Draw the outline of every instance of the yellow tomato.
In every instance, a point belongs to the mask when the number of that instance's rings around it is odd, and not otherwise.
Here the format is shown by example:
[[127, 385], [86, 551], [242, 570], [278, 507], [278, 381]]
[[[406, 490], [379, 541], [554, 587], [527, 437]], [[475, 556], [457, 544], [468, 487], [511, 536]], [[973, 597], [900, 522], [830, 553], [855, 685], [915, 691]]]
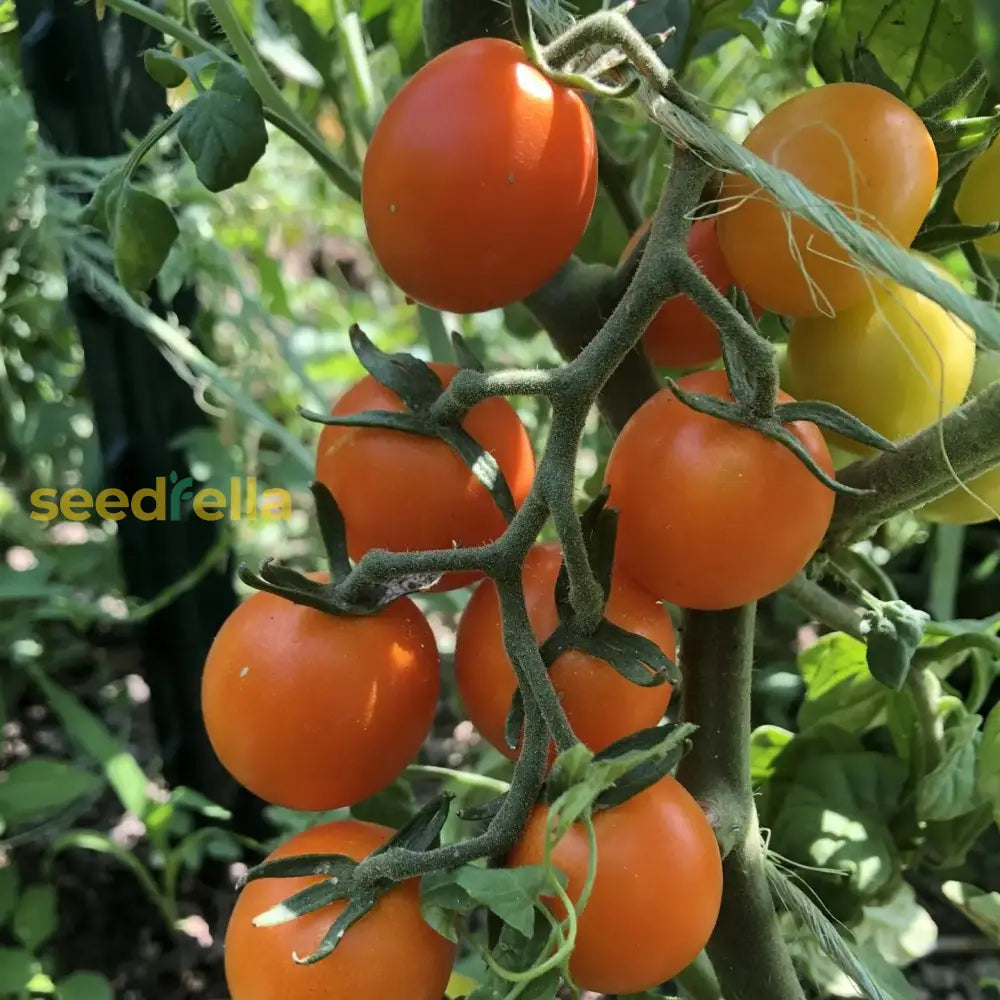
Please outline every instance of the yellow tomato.
[[[1000, 221], [1000, 140], [997, 140], [971, 164], [963, 180], [954, 204], [955, 210], [961, 222], [969, 225]], [[1000, 233], [992, 235], [975, 241], [981, 251], [1000, 256]]]
[[[919, 510], [920, 515], [932, 522], [954, 524], [971, 524], [980, 523], [994, 519], [1000, 511], [1000, 466], [967, 482], [968, 491], [959, 486]], [[969, 395], [973, 397], [1000, 379], [1000, 355], [996, 352], [981, 352], [977, 358]]]
[[[929, 299], [888, 279], [874, 286], [868, 300], [832, 318], [801, 319], [794, 324], [789, 337], [788, 364], [791, 380], [799, 400], [822, 400], [837, 404], [892, 441], [900, 440], [928, 426], [961, 403], [971, 382], [975, 359], [975, 335], [971, 328]], [[830, 440], [853, 453], [866, 454], [872, 449], [831, 433]], [[936, 262], [920, 259], [957, 285], [957, 281]]]

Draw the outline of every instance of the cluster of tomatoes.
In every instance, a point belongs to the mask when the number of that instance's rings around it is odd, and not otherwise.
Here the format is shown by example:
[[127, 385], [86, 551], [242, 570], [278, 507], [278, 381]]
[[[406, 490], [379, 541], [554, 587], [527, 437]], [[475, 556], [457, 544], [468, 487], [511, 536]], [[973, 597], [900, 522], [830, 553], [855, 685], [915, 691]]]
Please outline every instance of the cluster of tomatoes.
[[[548, 80], [509, 41], [482, 39], [457, 46], [428, 63], [394, 97], [372, 137], [363, 174], [363, 208], [372, 248], [389, 275], [411, 298], [449, 312], [474, 312], [510, 304], [537, 289], [567, 261], [588, 223], [596, 191], [596, 140], [588, 110], [579, 95]], [[228, 618], [209, 653], [202, 686], [207, 730], [221, 762], [247, 788], [270, 802], [309, 811], [351, 806], [391, 784], [416, 755], [432, 723], [439, 692], [439, 659], [432, 628], [406, 596], [364, 617], [328, 614], [257, 592]], [[705, 611], [733, 607], [772, 593], [800, 570], [819, 546], [832, 514], [833, 495], [787, 448], [749, 428], [694, 411], [663, 391], [640, 408], [616, 441], [605, 474], [620, 525], [606, 618], [674, 655], [674, 634], [662, 601]], [[690, 230], [689, 253], [720, 292], [737, 283], [758, 307], [793, 318], [788, 360], [791, 384], [804, 397], [836, 401], [893, 440], [926, 425], [965, 396], [972, 375], [973, 333], [926, 298], [861, 272], [834, 240], [779, 206], [743, 176], [725, 179], [717, 217], [699, 219]], [[580, 987], [614, 993], [641, 992], [669, 978], [692, 960], [710, 936], [721, 902], [721, 862], [712, 829], [696, 802], [668, 776], [624, 803], [596, 814], [597, 880], [579, 923], [570, 969]], [[314, 965], [293, 964], [290, 953], [310, 953], [346, 904], [340, 901], [277, 927], [255, 928], [252, 918], [319, 877], [256, 880], [240, 895], [227, 936], [226, 974], [235, 1000], [296, 996], [441, 998], [455, 948], [421, 920], [417, 882], [396, 885], [345, 937], [332, 956]], [[912, 243], [938, 183], [935, 148], [920, 118], [894, 96], [866, 84], [839, 84], [810, 90], [767, 115], [745, 145], [902, 246]], [[483, 545], [501, 536], [507, 521], [466, 462], [446, 441], [378, 426], [327, 426], [320, 437], [316, 474], [340, 506], [353, 560], [374, 548], [407, 551]], [[489, 741], [512, 758], [503, 730], [517, 681], [504, 647], [497, 587], [473, 573], [451, 573], [435, 589], [477, 585], [459, 622], [454, 680], [469, 717]], [[594, 751], [662, 719], [671, 688], [635, 686], [595, 656], [570, 648], [553, 661], [550, 675], [576, 735]], [[495, 458], [517, 508], [532, 488], [535, 464], [529, 438], [510, 403], [497, 397], [477, 404], [462, 418], [462, 429]], [[689, 300], [675, 296], [646, 330], [645, 345], [656, 362], [675, 367], [704, 367], [719, 356], [718, 332]], [[361, 860], [392, 836], [387, 828], [347, 819], [319, 826], [289, 840], [271, 857], [337, 853]], [[529, 620], [540, 644], [559, 624], [554, 590], [562, 559], [558, 544], [538, 544], [524, 562], [522, 577]], [[407, 409], [397, 394], [370, 375], [353, 386], [332, 409], [336, 416]], [[568, 875], [569, 899], [579, 899], [587, 864], [587, 834], [573, 827], [554, 849], [551, 860]], [[507, 863], [536, 864], [544, 857], [545, 809], [539, 805]], [[815, 425], [799, 422], [790, 428], [823, 470], [834, 471], [825, 440]], [[690, 391], [731, 399], [724, 372], [706, 369], [679, 380]], [[432, 364], [444, 387], [457, 368]]]

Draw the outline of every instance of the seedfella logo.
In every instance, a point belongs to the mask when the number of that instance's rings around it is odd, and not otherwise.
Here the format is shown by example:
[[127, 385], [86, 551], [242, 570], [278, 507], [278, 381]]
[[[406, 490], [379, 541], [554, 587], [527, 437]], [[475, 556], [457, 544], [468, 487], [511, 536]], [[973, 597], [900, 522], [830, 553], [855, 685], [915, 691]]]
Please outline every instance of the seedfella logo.
[[195, 482], [190, 476], [180, 477], [174, 471], [167, 476], [156, 477], [153, 487], [140, 489], [130, 496], [120, 489], [112, 488], [103, 490], [94, 495], [82, 488], [71, 488], [61, 492], [53, 488], [40, 488], [31, 493], [31, 519], [44, 522], [60, 517], [70, 521], [84, 521], [94, 517], [104, 520], [118, 521], [130, 516], [142, 521], [180, 521], [190, 509], [197, 518], [208, 521], [228, 520], [287, 520], [291, 512], [291, 497], [287, 490], [276, 488], [258, 489], [257, 478], [231, 477], [227, 491], [212, 487], [195, 488]]

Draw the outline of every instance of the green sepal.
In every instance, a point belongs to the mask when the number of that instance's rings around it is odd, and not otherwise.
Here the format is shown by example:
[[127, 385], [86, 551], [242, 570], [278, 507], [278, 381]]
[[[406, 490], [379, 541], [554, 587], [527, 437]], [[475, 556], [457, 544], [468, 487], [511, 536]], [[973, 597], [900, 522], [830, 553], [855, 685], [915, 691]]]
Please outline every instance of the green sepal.
[[782, 424], [800, 421], [809, 421], [825, 429], [833, 431], [860, 443], [884, 451], [896, 451], [897, 445], [865, 424], [857, 417], [835, 404], [821, 401], [804, 401], [779, 404], [775, 410]]
[[467, 806], [456, 812], [459, 818], [467, 822], [487, 822], [493, 819], [499, 811], [507, 797], [506, 792], [481, 804]]
[[332, 854], [309, 854], [276, 859], [264, 862], [250, 869], [236, 887], [241, 889], [246, 883], [264, 878], [278, 878], [320, 876], [333, 877], [342, 880], [349, 878], [357, 866], [357, 862], [346, 855]]
[[408, 354], [402, 353], [389, 354], [382, 351], [367, 337], [358, 325], [353, 324], [349, 333], [352, 349], [365, 370], [378, 382], [395, 393], [408, 409], [418, 413], [427, 409], [436, 401], [443, 391], [443, 386], [439, 377], [426, 363]]
[[886, 91], [905, 103], [906, 99], [902, 89], [885, 71], [875, 53], [862, 44], [859, 39], [851, 60], [848, 64], [846, 53], [842, 53], [843, 72], [845, 80], [872, 85]]
[[454, 795], [450, 793], [442, 793], [423, 806], [395, 835], [373, 854], [381, 854], [393, 848], [402, 848], [413, 851], [427, 851], [436, 845], [449, 814]]
[[938, 153], [952, 153], [989, 144], [1000, 129], [1000, 115], [988, 115], [957, 119], [925, 119], [924, 123], [931, 135]]
[[469, 347], [464, 337], [458, 331], [452, 331], [451, 339], [457, 363], [460, 368], [483, 372], [484, 368], [483, 363]]
[[995, 221], [977, 225], [949, 224], [937, 226], [921, 231], [914, 240], [912, 249], [925, 252], [941, 251], [993, 235], [1000, 230], [1000, 222]]
[[333, 953], [351, 926], [372, 910], [378, 899], [378, 894], [369, 893], [362, 896], [352, 897], [348, 904], [328, 930], [316, 951], [305, 957], [293, 955], [293, 961], [300, 965], [312, 965]]
[[280, 925], [321, 909], [334, 902], [350, 898], [353, 888], [350, 878], [331, 877], [308, 886], [272, 907], [254, 917], [252, 922], [255, 927], [270, 927]]

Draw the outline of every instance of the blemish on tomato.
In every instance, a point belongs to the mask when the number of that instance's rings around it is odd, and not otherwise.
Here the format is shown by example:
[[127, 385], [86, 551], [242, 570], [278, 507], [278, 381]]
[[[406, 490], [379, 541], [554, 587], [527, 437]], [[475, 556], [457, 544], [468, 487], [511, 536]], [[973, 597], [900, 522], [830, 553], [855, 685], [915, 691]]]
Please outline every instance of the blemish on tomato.
[[249, 674], [250, 670], [249, 666], [244, 665], [241, 670], [239, 675], [241, 679], [246, 677]]

